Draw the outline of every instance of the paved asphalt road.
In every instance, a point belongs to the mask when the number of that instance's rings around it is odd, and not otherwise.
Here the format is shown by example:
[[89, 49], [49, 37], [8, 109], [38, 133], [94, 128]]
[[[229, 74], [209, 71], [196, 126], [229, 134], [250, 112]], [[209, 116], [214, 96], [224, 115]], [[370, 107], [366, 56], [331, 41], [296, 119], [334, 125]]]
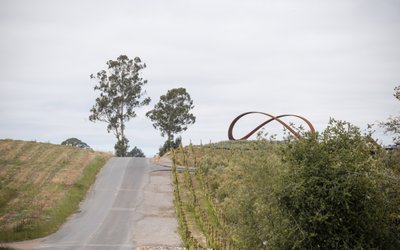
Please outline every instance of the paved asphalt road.
[[99, 174], [96, 182], [88, 194], [85, 200], [80, 207], [80, 211], [73, 215], [70, 219], [59, 231], [45, 239], [41, 244], [39, 249], [53, 249], [57, 250], [84, 249], [133, 249], [137, 247], [132, 235], [135, 235], [135, 230], [142, 230], [136, 226], [143, 219], [144, 215], [140, 213], [135, 212], [144, 199], [144, 189], [147, 184], [148, 186], [152, 171], [167, 170], [163, 167], [151, 164], [148, 159], [142, 158], [112, 158], [103, 168]]

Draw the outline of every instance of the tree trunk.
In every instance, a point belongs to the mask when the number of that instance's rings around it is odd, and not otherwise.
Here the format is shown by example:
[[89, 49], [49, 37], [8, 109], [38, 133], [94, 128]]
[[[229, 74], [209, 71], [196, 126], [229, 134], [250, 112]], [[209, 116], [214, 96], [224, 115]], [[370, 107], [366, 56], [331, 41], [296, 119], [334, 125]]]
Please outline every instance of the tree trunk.
[[124, 111], [124, 93], [122, 93], [122, 101], [120, 109], [120, 128], [121, 138], [120, 138], [123, 149], [121, 152], [121, 156], [124, 157], [127, 155], [127, 146], [125, 141], [124, 130], [124, 123], [123, 119]]

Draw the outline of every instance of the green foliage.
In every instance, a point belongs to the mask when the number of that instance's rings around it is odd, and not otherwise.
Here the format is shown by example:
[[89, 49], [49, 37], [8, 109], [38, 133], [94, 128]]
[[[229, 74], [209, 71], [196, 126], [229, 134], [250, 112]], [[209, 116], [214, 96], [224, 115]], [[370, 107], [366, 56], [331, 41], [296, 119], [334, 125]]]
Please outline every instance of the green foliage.
[[85, 149], [91, 149], [89, 145], [82, 141], [76, 138], [70, 138], [66, 140], [61, 143], [61, 145], [71, 146], [80, 148]]
[[400, 148], [396, 148], [387, 152], [386, 153], [384, 158], [383, 159], [385, 166], [386, 166], [396, 173], [397, 176], [400, 176]]
[[394, 91], [395, 91], [394, 95], [396, 99], [400, 100], [400, 85], [396, 87], [395, 87]]
[[159, 148], [159, 155], [161, 156], [163, 155], [172, 149], [175, 149], [179, 147], [182, 143], [182, 138], [180, 137], [178, 137], [174, 140], [176, 141], [168, 141], [170, 140], [165, 141], [164, 145], [163, 146]]
[[182, 132], [187, 130], [187, 126], [191, 124], [195, 123], [195, 116], [190, 112], [194, 107], [193, 102], [190, 96], [187, 92], [185, 88], [176, 88], [168, 91], [166, 95], [161, 95], [159, 102], [155, 105], [153, 110], [147, 112], [146, 116], [150, 118], [153, 123], [153, 127], [160, 130], [162, 136], [167, 135], [167, 141], [163, 147], [167, 150], [170, 148], [169, 145], [173, 145], [174, 135]]
[[[210, 210], [223, 211], [223, 216], [213, 226], [226, 240], [241, 249], [400, 249], [400, 239], [400, 154], [396, 151], [386, 152], [368, 136], [362, 135], [358, 129], [349, 123], [332, 119], [325, 131], [319, 134], [304, 134], [304, 140], [298, 140], [291, 137], [284, 143], [265, 140], [245, 142], [224, 142], [197, 147], [186, 148], [182, 157], [175, 157], [179, 165], [187, 164], [196, 166], [196, 174], [202, 186], [201, 190], [195, 190], [195, 194], [204, 194], [215, 207]], [[198, 202], [193, 211], [209, 209], [204, 203]], [[205, 229], [205, 236], [211, 237]], [[202, 195], [197, 195], [198, 201]]]
[[129, 147], [128, 145], [129, 141], [125, 136], [122, 136], [117, 142], [114, 147], [115, 151], [115, 155], [119, 157], [123, 157], [127, 156], [127, 152]]
[[[262, 249], [264, 238], [262, 232], [273, 233], [273, 226], [262, 222], [269, 221], [261, 217], [261, 206], [274, 209], [266, 198], [273, 199], [269, 184], [276, 176], [276, 169], [273, 164], [279, 164], [280, 160], [276, 155], [280, 147], [278, 144], [263, 140], [250, 142], [241, 141], [216, 143], [203, 146], [193, 146], [183, 149], [187, 153], [182, 157], [177, 157], [176, 161], [181, 165], [196, 166], [196, 180], [199, 184], [194, 184], [197, 204], [193, 211], [199, 211], [199, 226], [207, 237], [208, 247], [215, 249], [224, 249], [224, 246], [230, 245], [229, 249]], [[269, 182], [263, 179], [264, 186], [259, 185], [262, 178], [268, 178]], [[270, 168], [263, 164], [267, 162], [272, 163]]]
[[135, 146], [130, 152], [129, 151], [127, 156], [130, 157], [146, 157], [142, 150], [138, 148]]
[[99, 82], [93, 89], [100, 91], [100, 96], [96, 98], [95, 104], [92, 108], [89, 118], [92, 122], [98, 121], [107, 122], [107, 132], [112, 131], [117, 138], [117, 142], [115, 148], [117, 156], [126, 156], [128, 147], [128, 141], [124, 134], [125, 127], [125, 123], [136, 116], [135, 109], [150, 103], [150, 97], [142, 99], [145, 93], [142, 89], [148, 80], [143, 80], [139, 75], [142, 69], [146, 68], [146, 64], [141, 62], [140, 57], [135, 57], [132, 61], [126, 55], [121, 55], [115, 61], [111, 60], [107, 61], [108, 71], [104, 70], [100, 71], [95, 75], [93, 73], [90, 77], [97, 80]]
[[377, 157], [372, 156], [366, 138], [361, 135], [359, 129], [346, 122], [331, 120], [327, 129], [320, 135], [309, 135], [306, 140], [290, 143], [288, 147], [283, 153], [287, 169], [285, 173], [279, 180], [280, 185], [277, 194], [280, 209], [285, 217], [289, 219], [289, 224], [279, 229], [278, 234], [287, 233], [288, 238], [280, 247], [295, 249], [369, 249], [373, 248], [384, 249], [398, 249], [400, 246], [398, 225], [393, 224], [392, 215], [400, 216], [398, 209], [398, 201], [394, 200], [388, 189], [400, 191], [399, 184], [387, 178], [392, 174], [389, 170], [384, 168]]
[[[379, 125], [380, 126], [384, 128], [386, 133], [390, 133], [394, 135], [393, 140], [397, 145], [400, 145], [400, 116], [390, 116], [387, 121], [384, 122], [380, 122]], [[394, 92], [395, 90], [394, 97], [400, 101], [400, 84], [399, 86], [395, 87]]]

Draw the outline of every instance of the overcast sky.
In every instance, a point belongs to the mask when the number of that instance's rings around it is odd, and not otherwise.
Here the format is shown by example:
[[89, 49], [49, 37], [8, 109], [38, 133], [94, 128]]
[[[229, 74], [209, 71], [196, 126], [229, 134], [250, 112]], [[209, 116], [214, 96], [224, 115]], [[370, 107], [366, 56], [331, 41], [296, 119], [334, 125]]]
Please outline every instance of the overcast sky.
[[[91, 123], [87, 117], [98, 93], [92, 90], [96, 82], [88, 76], [106, 68], [106, 61], [124, 54], [131, 58], [138, 56], [148, 65], [141, 76], [149, 81], [145, 88], [152, 101], [151, 105], [137, 110], [138, 116], [127, 124], [127, 135], [131, 146], [139, 146], [148, 157], [154, 155], [164, 140], [145, 115], [168, 89], [178, 87], [185, 87], [194, 101], [197, 120], [182, 136], [186, 145], [190, 140], [195, 144], [226, 140], [229, 123], [240, 113], [248, 111], [263, 111], [274, 115], [293, 113], [307, 117], [318, 130], [324, 130], [330, 117], [348, 121], [364, 129], [368, 124], [384, 120], [390, 116], [399, 114], [400, 103], [393, 97], [394, 87], [400, 84], [400, 0], [354, 0], [310, 1], [303, 0], [281, 1], [218, 1], [214, 0], [186, 1], [134, 1], [66, 1], [0, 0], [0, 138], [34, 140], [58, 144], [70, 137], [76, 137], [98, 150], [113, 151], [115, 140], [113, 134], [107, 134], [105, 123]], [[259, 124], [264, 118], [246, 117], [234, 132], [238, 137]], [[392, 141], [378, 130], [376, 137], [386, 144]], [[266, 126], [267, 131], [275, 131], [279, 125]]]

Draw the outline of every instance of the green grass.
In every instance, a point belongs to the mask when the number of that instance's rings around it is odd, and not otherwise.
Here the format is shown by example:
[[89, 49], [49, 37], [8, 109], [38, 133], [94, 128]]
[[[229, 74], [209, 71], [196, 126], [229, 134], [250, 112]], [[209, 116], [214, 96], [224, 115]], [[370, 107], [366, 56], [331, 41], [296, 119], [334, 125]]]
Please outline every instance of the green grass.
[[0, 250], [15, 250], [13, 248], [5, 247], [1, 247], [0, 245]]
[[78, 207], [81, 200], [85, 197], [86, 193], [94, 181], [98, 172], [111, 156], [108, 154], [79, 149], [71, 147], [41, 143], [6, 140], [0, 140], [0, 225], [0, 242], [6, 242], [30, 239], [46, 236], [56, 231]]
[[[199, 146], [191, 146], [175, 150], [175, 161], [177, 165], [195, 167], [195, 173], [183, 172], [177, 173], [178, 179], [177, 185], [180, 191], [181, 200], [177, 205], [183, 208], [187, 223], [190, 233], [203, 248], [223, 249], [228, 246], [232, 249], [238, 249], [237, 237], [226, 221], [225, 208], [229, 206], [233, 208], [229, 203], [229, 198], [234, 190], [239, 187], [244, 177], [246, 168], [252, 166], [261, 165], [267, 160], [275, 157], [276, 151], [280, 149], [281, 144], [264, 141], [239, 141], [233, 142], [226, 141], [212, 144]], [[193, 201], [193, 191], [196, 198], [196, 202]]]
[[[195, 171], [175, 172], [174, 189], [179, 191], [179, 199], [175, 198], [175, 205], [180, 217], [181, 225], [180, 233], [188, 249], [198, 249], [192, 243], [200, 243], [201, 248], [224, 249], [311, 249], [324, 243], [326, 233], [322, 234], [314, 233], [307, 226], [312, 222], [316, 225], [322, 224], [329, 215], [336, 224], [323, 225], [322, 229], [332, 232], [331, 242], [348, 244], [343, 249], [357, 249], [366, 245], [365, 249], [398, 249], [400, 231], [399, 194], [399, 151], [387, 153], [381, 150], [372, 154], [363, 136], [357, 142], [351, 134], [336, 139], [337, 132], [328, 131], [334, 140], [326, 142], [322, 140], [313, 143], [306, 141], [302, 142], [242, 141], [221, 142], [217, 143], [176, 149], [172, 154], [176, 165], [192, 167]], [[368, 241], [372, 237], [367, 236], [376, 229], [384, 231], [378, 240]], [[347, 181], [343, 193], [338, 193], [337, 186], [352, 177], [351, 181]], [[363, 165], [357, 163], [354, 172], [351, 165], [357, 155]], [[369, 205], [361, 209], [350, 209], [345, 206], [356, 207], [363, 202]], [[338, 183], [332, 186], [318, 186], [322, 181]], [[352, 224], [361, 229], [359, 235], [353, 234]], [[362, 213], [375, 215], [371, 217], [356, 217]], [[330, 207], [337, 213], [324, 214]], [[362, 227], [368, 223], [381, 226], [377, 227]], [[357, 223], [345, 223], [355, 217]], [[307, 185], [314, 180], [318, 180], [317, 184]], [[369, 190], [370, 195], [365, 199], [365, 193]], [[323, 247], [327, 249], [335, 248], [331, 245]], [[353, 214], [345, 211], [358, 211]], [[385, 244], [379, 239], [386, 239]], [[308, 160], [307, 164], [303, 163], [304, 159]], [[383, 222], [374, 219], [379, 217]], [[307, 241], [312, 243], [303, 246]], [[344, 202], [340, 203], [343, 199], [349, 199]], [[376, 183], [373, 188], [370, 183]], [[374, 192], [380, 195], [373, 196]]]
[[56, 231], [65, 221], [68, 217], [78, 209], [80, 201], [82, 201], [91, 185], [95, 182], [96, 175], [101, 168], [106, 162], [106, 159], [102, 157], [97, 157], [91, 160], [84, 170], [81, 176], [66, 193], [63, 198], [56, 203], [56, 205], [47, 211], [45, 217], [49, 218], [48, 221], [42, 222], [34, 221], [32, 222], [33, 226], [32, 230], [26, 231], [21, 232], [21, 236], [17, 237], [26, 238], [36, 238], [48, 235]]

